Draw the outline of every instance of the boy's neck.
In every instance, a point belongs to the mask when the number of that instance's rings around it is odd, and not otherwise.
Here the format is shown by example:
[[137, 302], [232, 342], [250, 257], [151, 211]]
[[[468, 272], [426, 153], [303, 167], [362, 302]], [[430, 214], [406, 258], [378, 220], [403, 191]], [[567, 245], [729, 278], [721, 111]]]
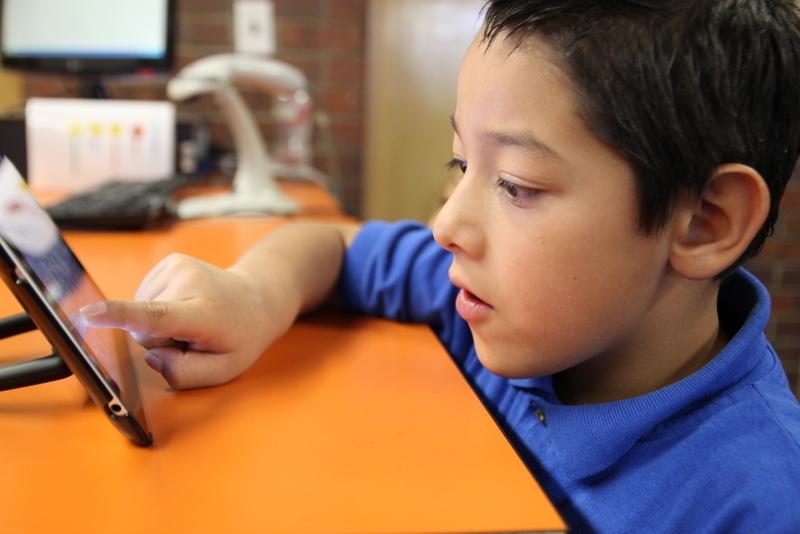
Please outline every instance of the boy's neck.
[[566, 404], [592, 404], [615, 401], [642, 395], [672, 384], [688, 376], [701, 368], [723, 349], [728, 339], [719, 322], [716, 303], [719, 283], [682, 281], [676, 284], [642, 321], [641, 328], [612, 351], [600, 354], [554, 376], [554, 385], [559, 399]]

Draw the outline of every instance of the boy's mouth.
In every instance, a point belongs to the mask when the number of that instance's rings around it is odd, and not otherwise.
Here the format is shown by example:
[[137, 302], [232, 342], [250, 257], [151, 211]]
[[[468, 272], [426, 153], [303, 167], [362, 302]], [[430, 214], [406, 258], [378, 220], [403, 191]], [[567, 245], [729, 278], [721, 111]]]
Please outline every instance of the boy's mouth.
[[493, 309], [490, 305], [463, 287], [457, 296], [455, 306], [458, 313], [463, 319], [469, 323], [477, 322], [488, 319]]

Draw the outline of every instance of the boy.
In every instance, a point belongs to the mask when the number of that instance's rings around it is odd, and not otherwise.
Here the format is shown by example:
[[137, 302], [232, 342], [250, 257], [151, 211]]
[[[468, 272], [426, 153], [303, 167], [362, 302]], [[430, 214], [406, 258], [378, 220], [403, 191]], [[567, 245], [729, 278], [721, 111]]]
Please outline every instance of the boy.
[[488, 1], [484, 29], [469, 47], [459, 76], [452, 162], [464, 175], [430, 231], [412, 223], [336, 227], [310, 223], [284, 226], [264, 239], [226, 271], [186, 257], [171, 256], [154, 268], [141, 284], [136, 302], [102, 302], [82, 310], [90, 325], [127, 328], [147, 348], [146, 361], [177, 389], [223, 383], [238, 376], [302, 313], [323, 304], [333, 292], [345, 309], [430, 324], [552, 499], [573, 526], [608, 531], [792, 531], [800, 527], [800, 411], [776, 356], [762, 335], [770, 307], [765, 288], [737, 266], [759, 249], [777, 217], [777, 207], [800, 150], [800, 22], [794, 4], [787, 0], [624, 0], [601, 2], [584, 0]]

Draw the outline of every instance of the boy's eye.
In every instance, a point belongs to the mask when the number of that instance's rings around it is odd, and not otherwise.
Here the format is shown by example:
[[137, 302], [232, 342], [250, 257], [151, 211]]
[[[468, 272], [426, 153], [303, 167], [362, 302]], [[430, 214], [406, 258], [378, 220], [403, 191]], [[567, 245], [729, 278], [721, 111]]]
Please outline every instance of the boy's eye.
[[538, 193], [537, 189], [521, 186], [498, 176], [495, 183], [495, 187], [504, 198], [514, 205], [520, 207], [526, 207], [535, 198]]
[[[497, 177], [495, 181], [494, 186], [503, 199], [518, 207], [527, 207], [534, 199], [538, 195], [539, 190], [529, 187], [519, 185], [511, 181], [501, 177]], [[457, 158], [453, 158], [447, 164], [448, 169], [458, 169], [461, 174], [466, 173], [467, 167], [467, 161]]]
[[457, 169], [463, 174], [467, 171], [467, 162], [463, 160], [456, 158], [452, 158], [447, 164], [448, 169]]

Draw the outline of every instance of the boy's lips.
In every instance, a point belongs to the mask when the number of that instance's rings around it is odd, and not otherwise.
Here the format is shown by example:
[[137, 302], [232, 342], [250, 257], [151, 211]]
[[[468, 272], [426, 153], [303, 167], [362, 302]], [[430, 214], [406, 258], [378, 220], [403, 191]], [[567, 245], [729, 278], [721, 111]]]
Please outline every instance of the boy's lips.
[[458, 313], [463, 319], [469, 323], [475, 323], [487, 319], [493, 310], [491, 306], [465, 289], [462, 289], [457, 296], [455, 306]]
[[493, 310], [492, 306], [473, 293], [464, 285], [453, 279], [453, 284], [460, 289], [455, 302], [456, 311], [463, 319], [469, 323], [473, 323], [487, 319]]

